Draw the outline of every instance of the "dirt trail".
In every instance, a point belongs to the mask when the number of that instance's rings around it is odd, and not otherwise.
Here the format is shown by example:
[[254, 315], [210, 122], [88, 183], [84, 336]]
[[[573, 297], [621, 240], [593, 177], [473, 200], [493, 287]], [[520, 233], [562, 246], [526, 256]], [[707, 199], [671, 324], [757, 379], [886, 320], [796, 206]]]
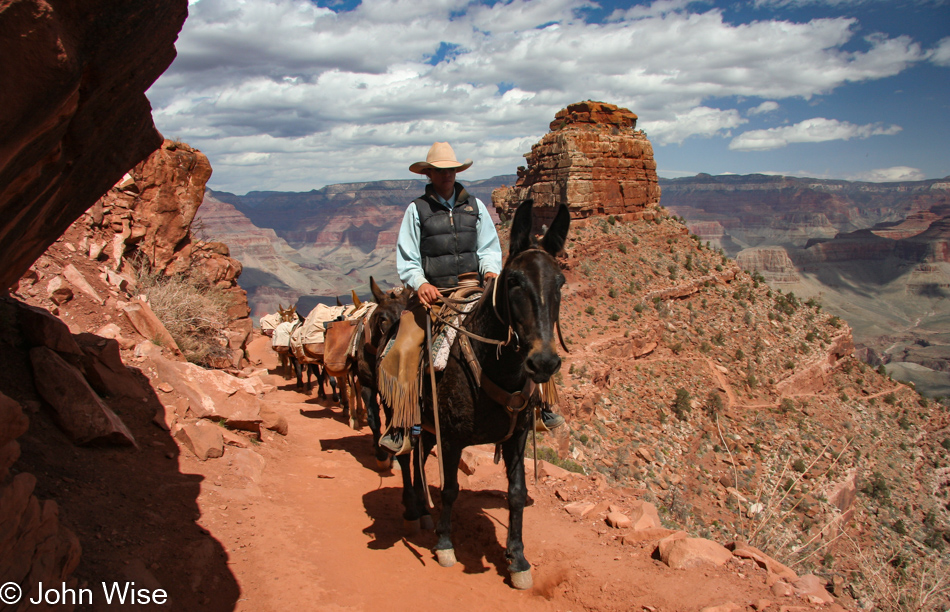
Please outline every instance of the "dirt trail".
[[[537, 486], [529, 474], [529, 493], [534, 503], [525, 511], [525, 552], [534, 567], [534, 588], [524, 593], [510, 588], [504, 555], [507, 519], [505, 492], [507, 487], [502, 468], [483, 461], [472, 476], [461, 475], [462, 489], [455, 511], [455, 542], [459, 563], [451, 568], [440, 568], [430, 550], [436, 539], [431, 531], [407, 535], [402, 525], [399, 471], [377, 474], [368, 429], [358, 433], [348, 428], [338, 406], [294, 392], [282, 379], [268, 377], [280, 387], [265, 400], [290, 422], [288, 437], [268, 433], [264, 442], [254, 448], [267, 462], [257, 481], [234, 478], [224, 458], [202, 463], [184, 452], [180, 459], [182, 471], [205, 475], [198, 498], [201, 526], [222, 545], [241, 593], [234, 610], [259, 612], [273, 610], [409, 610], [423, 604], [437, 609], [576, 610], [633, 610], [649, 606], [656, 610], [694, 610], [731, 601], [745, 607], [760, 598], [771, 598], [764, 571], [733, 561], [723, 567], [673, 571], [652, 557], [656, 542], [622, 544], [622, 531], [607, 527], [601, 514], [576, 520], [563, 510], [564, 503], [555, 494], [577, 502], [609, 498], [623, 510], [624, 501], [637, 499], [631, 491], [597, 490], [590, 477], [564, 480], [545, 479]], [[436, 461], [429, 461], [428, 472], [435, 500], [438, 479]]]

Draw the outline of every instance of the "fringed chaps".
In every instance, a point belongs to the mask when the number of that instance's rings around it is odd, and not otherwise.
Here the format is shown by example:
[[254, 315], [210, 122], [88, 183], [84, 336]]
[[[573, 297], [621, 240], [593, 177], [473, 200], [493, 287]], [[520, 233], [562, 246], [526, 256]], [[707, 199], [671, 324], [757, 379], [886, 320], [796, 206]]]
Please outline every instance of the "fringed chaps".
[[393, 347], [381, 360], [378, 370], [378, 387], [381, 398], [393, 409], [392, 427], [409, 428], [421, 422], [419, 397], [420, 393], [420, 359], [425, 337], [425, 322], [426, 310], [419, 304], [412, 311], [404, 311], [400, 319]]

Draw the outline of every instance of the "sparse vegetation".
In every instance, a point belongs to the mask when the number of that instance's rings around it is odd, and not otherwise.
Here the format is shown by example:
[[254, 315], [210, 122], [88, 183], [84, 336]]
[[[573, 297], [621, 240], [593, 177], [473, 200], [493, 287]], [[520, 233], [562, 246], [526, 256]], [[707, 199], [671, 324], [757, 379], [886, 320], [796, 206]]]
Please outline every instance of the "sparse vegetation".
[[140, 259], [134, 269], [137, 291], [147, 297], [152, 310], [168, 331], [188, 360], [199, 365], [208, 365], [213, 357], [227, 356], [227, 339], [221, 334], [228, 322], [227, 310], [231, 305], [230, 297], [224, 291], [193, 276], [186, 274], [168, 276], [150, 272], [146, 261]]

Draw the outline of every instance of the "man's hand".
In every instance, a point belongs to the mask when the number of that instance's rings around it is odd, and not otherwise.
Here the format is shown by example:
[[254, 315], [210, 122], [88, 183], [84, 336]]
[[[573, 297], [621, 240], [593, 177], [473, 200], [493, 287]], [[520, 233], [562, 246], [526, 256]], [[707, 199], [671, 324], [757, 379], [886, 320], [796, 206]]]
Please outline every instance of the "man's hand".
[[487, 286], [488, 281], [497, 278], [498, 274], [493, 272], [488, 272], [484, 274], [484, 281]]
[[425, 283], [420, 286], [417, 292], [421, 302], [426, 305], [430, 305], [431, 304], [442, 296], [441, 292], [436, 287], [429, 283]]

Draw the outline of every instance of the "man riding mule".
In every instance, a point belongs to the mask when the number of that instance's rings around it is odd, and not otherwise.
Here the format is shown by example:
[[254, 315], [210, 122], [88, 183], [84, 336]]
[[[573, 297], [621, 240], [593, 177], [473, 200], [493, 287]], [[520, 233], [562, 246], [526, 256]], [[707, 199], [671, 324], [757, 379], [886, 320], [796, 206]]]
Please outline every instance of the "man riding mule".
[[508, 480], [508, 533], [506, 550], [512, 586], [519, 589], [531, 588], [531, 567], [525, 556], [522, 536], [523, 512], [527, 496], [525, 477], [525, 445], [534, 424], [535, 404], [557, 401], [553, 378], [562, 364], [557, 350], [560, 297], [565, 278], [555, 257], [563, 248], [571, 220], [566, 206], [561, 204], [549, 230], [539, 242], [532, 242], [532, 205], [529, 200], [518, 207], [512, 223], [509, 256], [498, 277], [491, 281], [457, 330], [458, 340], [449, 351], [442, 374], [423, 386], [422, 418], [425, 428], [413, 453], [398, 455], [403, 481], [404, 519], [410, 528], [431, 524], [429, 492], [425, 480], [424, 460], [434, 445], [439, 444], [442, 504], [436, 528], [438, 540], [434, 548], [440, 566], [450, 566], [456, 562], [452, 537], [452, 508], [459, 494], [458, 469], [464, 447], [489, 443], [496, 444], [496, 460], [503, 456]]
[[[423, 195], [412, 202], [406, 210], [397, 241], [397, 272], [404, 283], [416, 291], [419, 300], [401, 316], [394, 344], [379, 365], [378, 380], [380, 396], [393, 411], [393, 419], [379, 444], [397, 455], [408, 453], [421, 423], [419, 399], [419, 359], [425, 335], [425, 319], [428, 310], [462, 284], [487, 282], [497, 277], [502, 268], [500, 244], [494, 225], [484, 204], [478, 199], [469, 195], [462, 185], [456, 182], [456, 174], [472, 166], [473, 161], [458, 162], [449, 143], [432, 144], [425, 161], [411, 164], [410, 171], [428, 176], [429, 182]], [[564, 424], [564, 418], [545, 409], [540, 420], [548, 430]]]

